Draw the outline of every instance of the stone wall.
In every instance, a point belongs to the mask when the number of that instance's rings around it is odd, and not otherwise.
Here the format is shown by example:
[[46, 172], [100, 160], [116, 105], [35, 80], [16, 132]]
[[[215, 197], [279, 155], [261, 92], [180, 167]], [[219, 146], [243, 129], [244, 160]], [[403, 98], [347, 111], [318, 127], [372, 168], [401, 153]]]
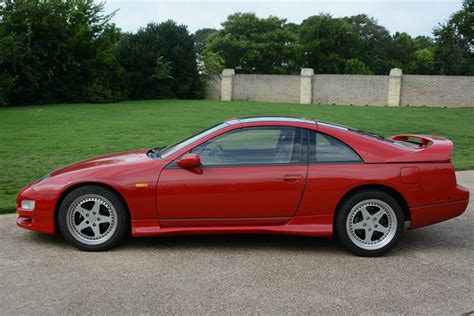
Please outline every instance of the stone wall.
[[207, 87], [205, 98], [215, 100], [233, 100], [311, 104], [322, 104], [362, 105], [379, 106], [421, 106], [474, 107], [474, 77], [460, 76], [443, 76], [403, 75], [402, 69], [392, 69], [388, 76], [374, 75], [344, 75], [314, 74], [313, 69], [307, 68], [301, 70], [301, 75], [261, 75], [235, 74], [234, 69], [225, 69], [221, 77], [213, 76], [207, 79]]
[[222, 82], [221, 78], [217, 75], [212, 75], [214, 76], [209, 76], [205, 81], [206, 86], [205, 87], [205, 91], [204, 98], [210, 100], [220, 100], [221, 98], [221, 86]]
[[386, 105], [388, 92], [388, 76], [349, 75], [316, 75], [313, 77], [312, 100], [313, 103], [324, 104], [342, 104], [365, 105]]
[[432, 106], [469, 107], [474, 107], [474, 77], [462, 76], [434, 76], [412, 75], [405, 75], [402, 77], [401, 100], [401, 105], [420, 106]]
[[235, 76], [233, 90], [233, 100], [270, 102], [293, 103], [299, 103], [300, 99], [300, 76], [294, 75], [256, 75], [243, 74]]

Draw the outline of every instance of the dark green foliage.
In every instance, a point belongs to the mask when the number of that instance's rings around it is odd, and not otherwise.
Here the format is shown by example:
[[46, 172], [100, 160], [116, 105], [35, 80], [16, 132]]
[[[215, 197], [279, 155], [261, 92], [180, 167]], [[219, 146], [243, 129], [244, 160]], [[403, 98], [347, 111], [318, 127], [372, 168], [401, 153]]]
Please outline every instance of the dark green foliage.
[[369, 67], [360, 60], [356, 58], [352, 58], [354, 59], [348, 59], [345, 64], [345, 73], [348, 74], [358, 74], [369, 75], [373, 74]]
[[136, 99], [186, 98], [197, 98], [202, 96], [203, 90], [203, 84], [198, 74], [193, 38], [184, 25], [178, 25], [170, 20], [159, 24], [151, 23], [134, 34], [124, 33], [117, 48], [117, 55], [120, 63], [127, 73], [128, 91], [129, 98]]
[[264, 19], [259, 18], [253, 13], [237, 13], [229, 16], [227, 20], [222, 24], [223, 28], [209, 37], [204, 54], [206, 54], [206, 50], [214, 53], [222, 57], [227, 68], [235, 68], [237, 72], [250, 73], [262, 73], [275, 74], [288, 72], [288, 67], [289, 61], [293, 54], [291, 44], [296, 39], [295, 35], [285, 25], [286, 20], [271, 16]]
[[118, 38], [115, 26], [109, 22], [113, 15], [103, 15], [103, 3], [95, 4], [93, 0], [46, 0], [7, 0], [0, 6], [0, 64], [2, 71], [0, 78], [5, 103], [12, 105], [89, 101], [96, 102], [108, 102], [120, 99], [122, 94], [123, 73], [113, 53], [112, 47]]
[[314, 68], [316, 73], [344, 73], [347, 60], [359, 55], [362, 48], [362, 41], [348, 22], [340, 19], [333, 19], [330, 15], [323, 14], [316, 16], [312, 16], [303, 21], [299, 29], [299, 56], [296, 57], [301, 59], [301, 66], [304, 67]]
[[[223, 28], [210, 36], [204, 49], [203, 65], [203, 69], [233, 68], [242, 73], [298, 73], [301, 67], [313, 67], [316, 73], [388, 74], [391, 68], [402, 68], [404, 73], [417, 74], [436, 74], [461, 75], [474, 74], [474, 34], [474, 0], [464, 0], [463, 9], [452, 15], [449, 21], [435, 29], [434, 33], [436, 41], [426, 36], [411, 37], [409, 34], [396, 32], [393, 36], [373, 18], [363, 14], [342, 18], [334, 18], [326, 13], [309, 17], [299, 25], [274, 17], [262, 19], [250, 13], [231, 14], [223, 24]], [[200, 39], [196, 46], [201, 47], [204, 42]]]
[[459, 11], [454, 13], [446, 23], [440, 25], [434, 31], [436, 42], [435, 51], [436, 55], [437, 67], [440, 73], [451, 75], [474, 75], [474, 0], [463, 0], [463, 8]]
[[195, 51], [197, 55], [202, 55], [204, 51], [204, 49], [211, 35], [217, 32], [217, 30], [215, 29], [208, 28], [204, 28], [196, 31], [194, 34]]
[[375, 19], [364, 14], [360, 14], [354, 16], [343, 18], [343, 20], [350, 24], [352, 28], [359, 37], [362, 46], [358, 53], [357, 58], [364, 63], [369, 70], [376, 74], [388, 74], [391, 68], [393, 68], [393, 62], [387, 58], [390, 48], [391, 48], [392, 38], [388, 30], [379, 24]]
[[175, 22], [169, 21], [159, 24], [152, 24], [135, 34], [120, 34], [119, 30], [110, 21], [114, 14], [104, 15], [104, 4], [91, 0], [7, 0], [0, 4], [0, 106], [32, 104], [84, 102], [111, 102], [130, 97], [137, 99], [158, 98], [196, 98], [202, 95], [202, 83], [197, 70], [193, 39], [184, 26], [178, 26]]

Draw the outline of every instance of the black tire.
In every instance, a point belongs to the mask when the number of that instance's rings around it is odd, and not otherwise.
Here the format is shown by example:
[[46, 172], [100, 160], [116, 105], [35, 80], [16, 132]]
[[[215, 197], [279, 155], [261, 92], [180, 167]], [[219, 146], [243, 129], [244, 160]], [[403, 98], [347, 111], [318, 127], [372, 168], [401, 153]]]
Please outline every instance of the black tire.
[[[381, 256], [385, 254], [394, 247], [400, 238], [401, 234], [404, 229], [404, 218], [402, 209], [396, 199], [386, 192], [375, 190], [366, 190], [357, 192], [348, 197], [344, 200], [336, 211], [334, 225], [334, 229], [337, 237], [344, 247], [358, 256], [372, 257]], [[362, 216], [360, 210], [358, 215], [355, 207], [371, 201], [377, 203], [376, 201], [381, 201], [388, 205], [393, 211], [392, 217], [396, 217], [396, 225], [385, 227], [379, 226], [391, 232], [386, 234], [391, 238], [381, 236], [379, 241], [375, 240], [374, 243], [380, 242], [380, 247], [376, 248], [378, 245], [363, 245], [362, 243], [367, 241], [371, 242], [372, 239], [358, 241], [357, 238], [364, 239], [367, 232], [366, 228], [360, 230], [352, 229], [354, 231], [352, 234], [348, 226], [353, 225], [350, 221], [348, 223], [348, 216]], [[368, 216], [367, 221], [362, 218], [361, 222], [368, 222], [362, 226], [377, 224], [370, 221]], [[371, 226], [373, 230], [371, 236], [366, 238], [375, 238], [374, 234], [376, 229]], [[388, 222], [388, 215], [384, 218], [378, 218], [378, 220]], [[368, 206], [374, 208], [374, 213], [378, 212], [376, 206]], [[372, 249], [367, 249], [364, 247], [375, 247]], [[376, 216], [374, 216], [374, 221], [377, 220]], [[355, 222], [355, 217], [351, 221]], [[376, 234], [383, 234], [378, 232]], [[383, 238], [386, 238], [385, 242]], [[355, 238], [356, 233], [358, 234]]]
[[[62, 202], [58, 211], [58, 225], [61, 233], [67, 241], [80, 250], [95, 252], [108, 250], [116, 246], [129, 234], [130, 220], [129, 213], [120, 196], [115, 192], [102, 186], [92, 185], [85, 185], [74, 190], [67, 195]], [[73, 219], [68, 223], [68, 211], [77, 205], [79, 199], [95, 195], [98, 199], [102, 198], [108, 204], [110, 202], [111, 206], [115, 209], [113, 225], [114, 229], [105, 238], [104, 242], [96, 244], [88, 244], [86, 239], [83, 243], [78, 235], [82, 234], [74, 232], [71, 228]], [[97, 222], [97, 226], [105, 224]], [[100, 212], [108, 212], [106, 207], [105, 211], [101, 210]], [[95, 215], [90, 214], [92, 219]], [[77, 216], [82, 219], [81, 215]], [[92, 201], [91, 203], [96, 203]]]

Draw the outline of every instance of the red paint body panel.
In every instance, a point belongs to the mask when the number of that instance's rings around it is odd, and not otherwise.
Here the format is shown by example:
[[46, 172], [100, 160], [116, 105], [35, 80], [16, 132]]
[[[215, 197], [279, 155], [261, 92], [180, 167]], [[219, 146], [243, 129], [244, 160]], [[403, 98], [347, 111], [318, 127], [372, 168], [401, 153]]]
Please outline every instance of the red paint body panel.
[[[17, 196], [18, 226], [48, 233], [55, 233], [55, 212], [65, 193], [79, 185], [94, 183], [110, 187], [122, 196], [130, 212], [133, 236], [185, 234], [270, 233], [303, 235], [308, 236], [331, 236], [333, 232], [333, 217], [339, 203], [350, 191], [366, 186], [379, 186], [398, 192], [406, 204], [411, 219], [411, 229], [436, 223], [460, 215], [467, 207], [469, 192], [464, 188], [457, 185], [453, 165], [449, 162], [453, 143], [441, 137], [420, 135], [398, 135], [391, 138], [406, 145], [395, 144], [357, 133], [316, 123], [310, 120], [296, 122], [268, 121], [244, 123], [236, 119], [228, 122], [227, 126], [179, 150], [163, 160], [148, 158], [145, 150], [107, 155], [89, 159], [54, 171], [49, 178], [27, 186]], [[363, 163], [341, 164], [309, 164], [305, 162], [295, 165], [240, 166], [213, 168], [200, 168], [184, 169], [171, 165], [174, 161], [196, 146], [227, 131], [253, 126], [290, 126], [317, 131], [331, 135], [355, 150], [362, 159]], [[35, 210], [21, 210], [21, 201], [27, 199], [36, 200]], [[420, 140], [418, 145], [407, 143], [413, 138]], [[148, 187], [136, 187], [136, 184], [148, 184]]]
[[[180, 168], [164, 169], [160, 176], [157, 195], [159, 214], [159, 219], [244, 218], [289, 217], [294, 215], [304, 189], [307, 166], [282, 166], [248, 167], [214, 168], [203, 168], [198, 172]], [[296, 181], [285, 181], [286, 176], [293, 176]]]

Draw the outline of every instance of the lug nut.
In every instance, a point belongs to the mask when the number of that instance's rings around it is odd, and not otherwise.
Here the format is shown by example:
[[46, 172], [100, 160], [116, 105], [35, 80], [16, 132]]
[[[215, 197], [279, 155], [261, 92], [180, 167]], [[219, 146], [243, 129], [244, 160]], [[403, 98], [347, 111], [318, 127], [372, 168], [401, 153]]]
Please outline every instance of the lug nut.
[[89, 221], [86, 221], [86, 224], [89, 224]]
[[94, 226], [96, 226], [95, 222], [93, 225]]
[[100, 221], [100, 217], [98, 217], [97, 220]]

